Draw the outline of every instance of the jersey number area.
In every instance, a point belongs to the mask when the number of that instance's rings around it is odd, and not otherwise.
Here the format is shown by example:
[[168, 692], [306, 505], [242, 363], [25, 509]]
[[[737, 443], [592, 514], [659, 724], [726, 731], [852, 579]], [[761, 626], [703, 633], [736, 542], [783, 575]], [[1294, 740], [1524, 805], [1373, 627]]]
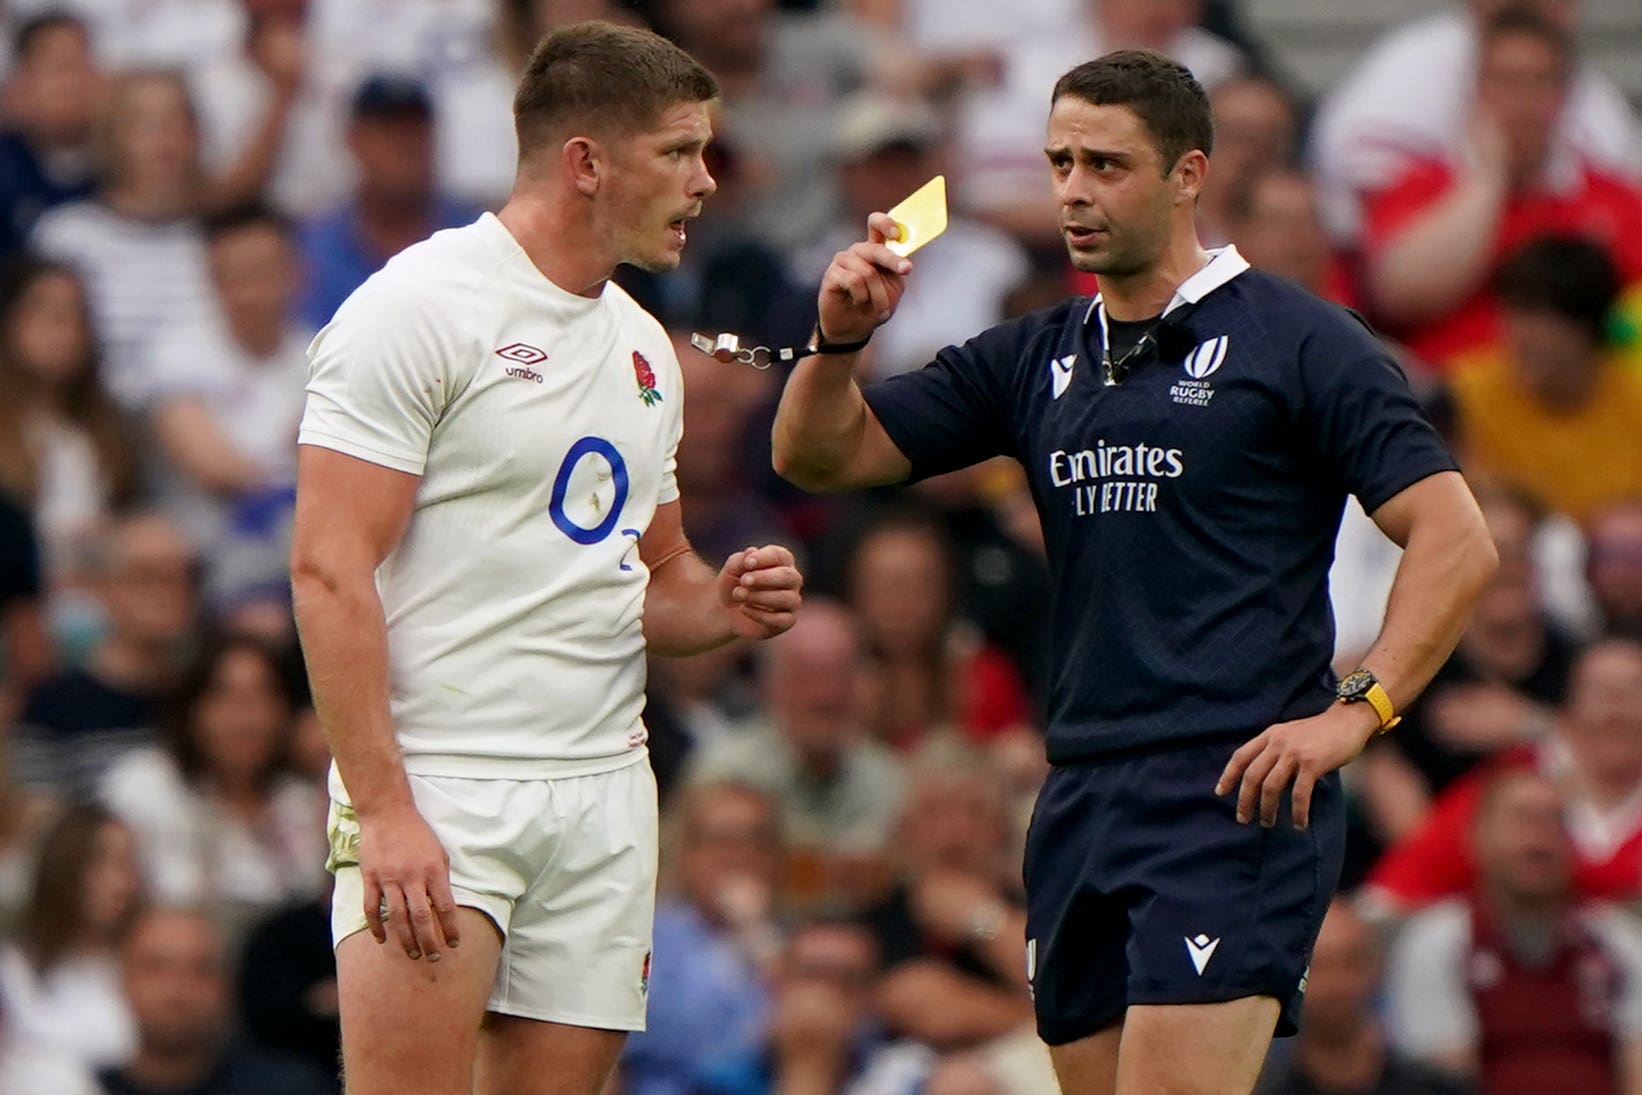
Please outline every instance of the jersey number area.
[[[607, 539], [616, 528], [630, 492], [630, 477], [626, 463], [614, 444], [603, 438], [589, 435], [581, 438], [570, 447], [554, 479], [549, 505], [549, 514], [555, 526], [574, 542], [584, 545], [597, 544]], [[585, 524], [567, 511], [567, 504], [597, 520]], [[621, 535], [639, 540], [639, 529], [621, 529]], [[621, 570], [631, 570], [631, 566], [623, 561]]]

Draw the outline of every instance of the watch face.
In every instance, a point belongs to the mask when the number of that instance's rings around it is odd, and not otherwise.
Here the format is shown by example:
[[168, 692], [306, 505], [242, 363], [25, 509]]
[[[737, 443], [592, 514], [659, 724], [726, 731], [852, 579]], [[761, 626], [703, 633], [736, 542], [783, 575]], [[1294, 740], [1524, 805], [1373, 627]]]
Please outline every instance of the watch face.
[[1375, 682], [1374, 676], [1366, 670], [1358, 670], [1353, 672], [1340, 681], [1338, 688], [1338, 695], [1343, 699], [1351, 700], [1363, 698]]

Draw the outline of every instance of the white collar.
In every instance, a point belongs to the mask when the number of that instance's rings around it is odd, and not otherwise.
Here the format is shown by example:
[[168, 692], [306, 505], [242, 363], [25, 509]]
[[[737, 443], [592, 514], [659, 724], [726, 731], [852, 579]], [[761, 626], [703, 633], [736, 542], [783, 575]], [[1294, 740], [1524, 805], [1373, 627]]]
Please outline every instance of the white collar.
[[[1196, 304], [1213, 291], [1220, 288], [1251, 267], [1233, 244], [1207, 251], [1210, 260], [1179, 286], [1162, 314], [1167, 315], [1184, 304]], [[1105, 314], [1101, 295], [1097, 291], [1086, 313], [1084, 323], [1088, 322], [1099, 310], [1104, 330]]]

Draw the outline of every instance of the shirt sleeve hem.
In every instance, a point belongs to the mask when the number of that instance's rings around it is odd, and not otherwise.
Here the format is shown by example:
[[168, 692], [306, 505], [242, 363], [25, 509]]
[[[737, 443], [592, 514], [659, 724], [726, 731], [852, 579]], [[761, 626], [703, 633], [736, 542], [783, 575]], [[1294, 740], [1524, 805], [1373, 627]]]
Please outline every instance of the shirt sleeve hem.
[[1452, 459], [1444, 459], [1419, 466], [1415, 469], [1406, 472], [1382, 485], [1371, 494], [1359, 494], [1358, 498], [1365, 512], [1371, 516], [1381, 506], [1404, 490], [1427, 478], [1440, 473], [1461, 470]]
[[298, 443], [328, 449], [397, 471], [419, 476], [423, 474], [425, 467], [425, 458], [380, 451], [351, 440], [311, 429], [304, 429], [299, 434]]

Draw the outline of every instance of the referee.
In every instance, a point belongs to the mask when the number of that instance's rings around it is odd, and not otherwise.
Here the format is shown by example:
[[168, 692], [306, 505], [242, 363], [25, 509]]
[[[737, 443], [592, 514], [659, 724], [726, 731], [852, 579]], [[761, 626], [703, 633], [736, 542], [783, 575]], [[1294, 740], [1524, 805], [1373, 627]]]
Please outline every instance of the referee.
[[[1152, 52], [1118, 52], [1074, 68], [1055, 86], [1045, 147], [1072, 264], [1099, 275], [1101, 291], [1000, 325], [940, 354], [927, 368], [861, 390], [851, 376], [856, 353], [894, 310], [912, 265], [883, 246], [896, 227], [883, 213], [869, 218], [869, 240], [836, 255], [819, 292], [818, 355], [803, 359], [788, 381], [773, 432], [777, 471], [806, 490], [836, 491], [934, 476], [1002, 454], [1024, 464], [1042, 523], [1056, 585], [1048, 754], [1053, 767], [1039, 798], [1026, 848], [1027, 952], [1039, 1027], [1067, 1093], [1248, 1093], [1274, 1033], [1292, 1033], [1310, 950], [1337, 883], [1344, 843], [1340, 768], [1394, 721], [1449, 655], [1496, 557], [1475, 502], [1388, 353], [1354, 316], [1246, 263], [1231, 246], [1208, 253], [1195, 236], [1195, 205], [1208, 173], [1214, 126], [1204, 92], [1183, 67]], [[1345, 496], [1354, 493], [1386, 534], [1406, 549], [1380, 636], [1357, 671], [1335, 680], [1327, 576]]]

